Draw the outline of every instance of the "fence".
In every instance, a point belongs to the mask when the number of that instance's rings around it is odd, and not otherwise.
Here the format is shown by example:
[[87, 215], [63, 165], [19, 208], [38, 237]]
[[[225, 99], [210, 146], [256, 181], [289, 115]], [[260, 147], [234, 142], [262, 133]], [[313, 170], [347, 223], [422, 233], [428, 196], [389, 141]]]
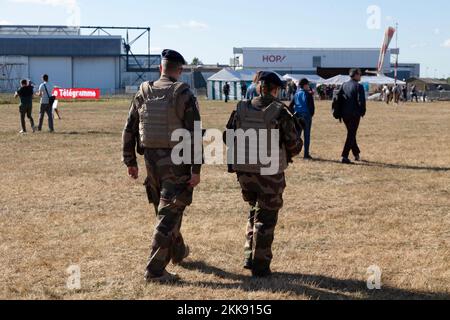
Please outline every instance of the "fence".
[[450, 91], [429, 91], [431, 92], [427, 92], [428, 99], [434, 101], [450, 101]]

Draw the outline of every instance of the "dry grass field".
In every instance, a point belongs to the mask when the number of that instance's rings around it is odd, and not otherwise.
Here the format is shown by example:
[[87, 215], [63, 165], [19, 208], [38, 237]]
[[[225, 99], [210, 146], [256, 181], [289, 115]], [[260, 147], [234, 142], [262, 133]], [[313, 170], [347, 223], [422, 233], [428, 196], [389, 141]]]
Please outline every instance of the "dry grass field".
[[[288, 187], [275, 241], [274, 278], [255, 281], [241, 268], [247, 207], [242, 200], [235, 176], [227, 174], [224, 166], [204, 167], [202, 185], [197, 189], [193, 206], [187, 211], [183, 231], [192, 251], [190, 259], [182, 266], [169, 268], [183, 277], [177, 285], [146, 285], [143, 281], [143, 273], [149, 249], [155, 215], [146, 201], [142, 175], [137, 183], [129, 180], [121, 160], [121, 132], [127, 115], [129, 102], [126, 98], [96, 102], [61, 103], [64, 120], [55, 122], [57, 133], [19, 135], [18, 109], [15, 103], [3, 102], [0, 107], [0, 298], [5, 299], [409, 299], [450, 299], [450, 103], [412, 104], [394, 107], [376, 103], [370, 104], [367, 118], [363, 121], [359, 137], [365, 162], [352, 166], [343, 166], [337, 162], [344, 142], [345, 128], [331, 118], [329, 103], [318, 103], [318, 113], [314, 123], [312, 153], [318, 160], [309, 163], [298, 158], [288, 171]], [[233, 105], [201, 100], [205, 128], [223, 128]], [[382, 269], [382, 291], [369, 291], [366, 286], [368, 266], [377, 265]], [[66, 288], [66, 270], [71, 264], [81, 267], [81, 290], [71, 291]], [[37, 120], [37, 103], [33, 114]]]

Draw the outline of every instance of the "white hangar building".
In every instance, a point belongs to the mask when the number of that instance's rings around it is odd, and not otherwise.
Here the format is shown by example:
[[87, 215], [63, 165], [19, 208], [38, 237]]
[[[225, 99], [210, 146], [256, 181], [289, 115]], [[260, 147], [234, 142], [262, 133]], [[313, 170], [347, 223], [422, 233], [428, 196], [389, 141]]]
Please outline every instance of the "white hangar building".
[[[158, 67], [160, 62], [160, 55], [150, 55], [150, 28], [93, 27], [35, 26], [19, 26], [5, 25], [0, 27], [0, 91], [9, 92], [18, 88], [20, 79], [29, 79], [35, 83], [40, 83], [42, 74], [48, 74], [53, 85], [65, 88], [99, 88], [103, 94], [113, 94], [123, 92], [127, 86], [136, 86], [144, 81], [153, 80], [159, 77]], [[137, 41], [144, 41], [147, 46], [148, 35], [148, 53], [135, 55], [132, 48], [133, 43]], [[127, 32], [126, 38], [119, 35], [112, 35], [113, 31]], [[129, 33], [138, 34], [136, 38], [128, 38]], [[81, 30], [91, 32], [83, 35]]]
[[[235, 62], [237, 66], [244, 69], [263, 70], [272, 70], [282, 74], [317, 74], [323, 78], [327, 79], [340, 74], [346, 74], [352, 68], [361, 68], [364, 72], [365, 70], [376, 71], [380, 55], [380, 48], [367, 48], [363, 49], [353, 48], [248, 48], [234, 48], [234, 54]], [[385, 57], [383, 67], [383, 71], [387, 73], [391, 72], [391, 51], [388, 50]]]

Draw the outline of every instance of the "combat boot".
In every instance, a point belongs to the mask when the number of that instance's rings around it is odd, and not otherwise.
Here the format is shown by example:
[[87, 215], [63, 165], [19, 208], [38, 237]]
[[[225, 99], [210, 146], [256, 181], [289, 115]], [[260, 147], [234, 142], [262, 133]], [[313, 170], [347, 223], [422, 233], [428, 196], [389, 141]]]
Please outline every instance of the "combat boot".
[[244, 269], [248, 270], [252, 270], [253, 268], [253, 261], [250, 259], [245, 259], [244, 262]]
[[183, 257], [182, 258], [178, 258], [176, 257], [172, 259], [172, 263], [173, 265], [177, 265], [181, 264], [184, 260], [188, 258], [190, 254], [190, 247], [186, 245], [185, 248], [185, 252]]
[[269, 269], [265, 269], [267, 270], [252, 270], [252, 276], [255, 278], [267, 278], [272, 276], [272, 271]]
[[147, 271], [144, 278], [147, 283], [174, 283], [179, 281], [180, 279], [178, 275], [177, 274], [173, 274], [166, 271], [163, 272], [162, 276], [154, 276], [148, 271]]

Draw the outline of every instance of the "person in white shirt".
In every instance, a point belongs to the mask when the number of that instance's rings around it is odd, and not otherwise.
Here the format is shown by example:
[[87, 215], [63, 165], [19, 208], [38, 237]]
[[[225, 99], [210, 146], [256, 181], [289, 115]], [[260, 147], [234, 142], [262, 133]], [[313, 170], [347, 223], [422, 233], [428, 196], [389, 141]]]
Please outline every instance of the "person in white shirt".
[[45, 74], [42, 78], [43, 82], [39, 87], [39, 91], [35, 94], [41, 98], [41, 104], [39, 118], [38, 131], [42, 131], [43, 122], [45, 114], [47, 114], [48, 120], [49, 130], [52, 134], [54, 132], [53, 111], [53, 105], [52, 101], [54, 101], [52, 94], [54, 87], [49, 84], [49, 76]]

